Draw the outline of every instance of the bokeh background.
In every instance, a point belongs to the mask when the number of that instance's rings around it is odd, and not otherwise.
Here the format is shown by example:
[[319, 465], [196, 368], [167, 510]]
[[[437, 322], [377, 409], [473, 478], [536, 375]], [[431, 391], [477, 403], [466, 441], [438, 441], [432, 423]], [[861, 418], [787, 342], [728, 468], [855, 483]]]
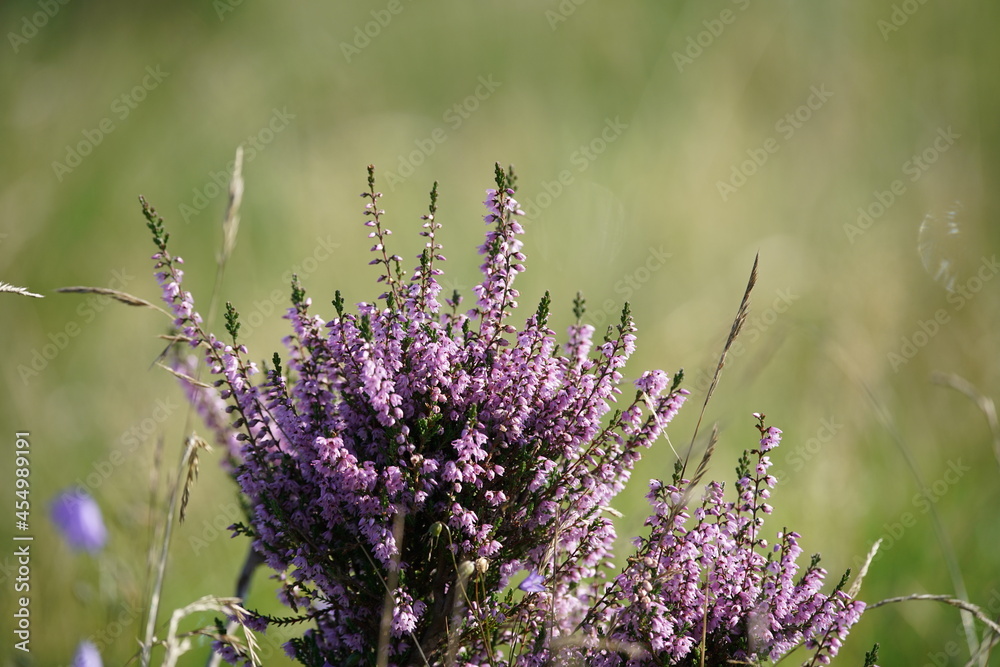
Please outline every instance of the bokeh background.
[[[111, 286], [155, 301], [150, 242], [136, 198], [143, 193], [166, 219], [173, 251], [187, 260], [187, 285], [205, 308], [212, 290], [229, 167], [237, 144], [247, 150], [242, 225], [221, 291], [244, 315], [244, 339], [259, 360], [280, 349], [289, 275], [296, 271], [323, 315], [335, 288], [353, 303], [378, 295], [361, 212], [366, 164], [375, 163], [396, 251], [415, 265], [420, 221], [432, 181], [440, 181], [446, 287], [468, 295], [477, 278], [483, 195], [497, 161], [516, 166], [526, 219], [527, 270], [520, 283], [525, 318], [545, 289], [551, 291], [557, 329], [571, 322], [572, 296], [584, 292], [591, 322], [603, 329], [629, 300], [639, 327], [639, 349], [627, 371], [684, 368], [693, 397], [670, 431], [674, 447], [685, 448], [756, 253], [761, 267], [750, 317], [704, 418], [722, 429], [710, 475], [731, 482], [737, 456], [756, 442], [751, 412], [761, 411], [785, 433], [773, 460], [781, 477], [768, 527], [797, 529], [807, 554], [820, 552], [834, 582], [882, 537], [882, 550], [861, 591], [867, 601], [914, 593], [952, 594], [1000, 612], [1000, 456], [985, 414], [969, 396], [931, 381], [934, 371], [959, 375], [987, 400], [999, 391], [1000, 316], [997, 213], [1000, 4], [971, 0], [822, 3], [738, 1], [604, 3], [593, 0], [417, 3], [405, 0], [365, 3], [69, 3], [3, 2], [0, 17], [0, 279], [45, 294], [44, 300], [0, 294], [1, 438], [10, 459], [16, 430], [32, 433], [32, 654], [11, 649], [12, 546], [0, 551], [3, 661], [12, 665], [67, 665], [80, 638], [93, 637], [108, 664], [124, 664], [135, 653], [150, 532], [162, 515], [149, 490], [173, 470], [192, 422], [174, 379], [152, 366], [168, 323], [160, 314], [54, 290], [69, 285]], [[188, 521], [175, 531], [161, 616], [206, 594], [230, 594], [246, 546], [215, 529], [232, 521], [234, 490], [211, 456], [204, 458]], [[876, 640], [885, 666], [965, 664], [970, 652], [955, 609], [929, 602], [908, 602], [867, 612], [841, 653], [838, 664], [857, 665]], [[102, 508], [112, 537], [98, 557], [70, 552], [47, 520], [47, 499], [75, 483], [88, 489]], [[662, 441], [647, 456], [619, 503], [623, 538], [641, 531], [647, 479], [670, 476], [673, 455]], [[4, 465], [0, 543], [13, 544], [13, 473]], [[275, 611], [274, 582], [259, 574], [248, 606]], [[279, 650], [265, 643], [266, 664], [284, 664]], [[204, 664], [205, 646], [185, 664]]]

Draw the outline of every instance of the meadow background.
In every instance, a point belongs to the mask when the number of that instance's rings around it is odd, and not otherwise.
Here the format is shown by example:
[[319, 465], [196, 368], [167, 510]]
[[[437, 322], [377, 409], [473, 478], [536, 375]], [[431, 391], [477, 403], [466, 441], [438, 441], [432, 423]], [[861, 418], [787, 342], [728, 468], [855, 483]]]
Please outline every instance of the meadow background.
[[[999, 5], [979, 0], [818, 3], [739, 1], [606, 3], [565, 0], [486, 2], [258, 3], [236, 2], [3, 2], [0, 24], [0, 279], [46, 295], [40, 300], [0, 294], [0, 440], [11, 459], [16, 430], [32, 433], [32, 655], [12, 649], [13, 547], [0, 548], [0, 661], [9, 665], [67, 665], [80, 638], [102, 642], [105, 665], [124, 664], [134, 653], [151, 522], [150, 489], [157, 439], [164, 438], [163, 474], [174, 469], [191, 419], [175, 380], [152, 366], [169, 323], [160, 314], [53, 290], [68, 285], [110, 286], [156, 301], [150, 242], [136, 198], [143, 193], [166, 220], [173, 252], [187, 260], [187, 284], [204, 310], [212, 289], [229, 166], [238, 143], [247, 150], [241, 230], [221, 291], [243, 313], [243, 339], [258, 360], [281, 348], [289, 275], [296, 271], [322, 315], [337, 288], [351, 304], [378, 296], [361, 210], [366, 164], [375, 163], [396, 251], [414, 265], [430, 185], [440, 181], [446, 289], [469, 290], [477, 282], [484, 196], [496, 161], [515, 164], [525, 209], [527, 272], [519, 280], [524, 318], [549, 289], [556, 331], [568, 325], [577, 289], [589, 300], [589, 321], [603, 328], [629, 299], [639, 328], [639, 348], [626, 373], [684, 368], [693, 397], [669, 431], [676, 448], [686, 446], [756, 252], [761, 273], [749, 319], [705, 419], [720, 423], [722, 436], [710, 475], [731, 482], [738, 453], [755, 444], [754, 410], [785, 431], [773, 468], [781, 474], [768, 529], [795, 528], [807, 553], [820, 552], [834, 582], [881, 537], [885, 541], [861, 592], [867, 602], [912, 593], [966, 594], [971, 601], [1000, 612], [1000, 455], [984, 415], [967, 396], [931, 382], [932, 372], [958, 373], [988, 398], [999, 392], [1000, 302], [996, 181], [1000, 156]], [[211, 456], [204, 458], [188, 519], [175, 533], [163, 612], [207, 594], [230, 595], [246, 544], [217, 535], [233, 519], [235, 491]], [[954, 608], [915, 601], [866, 612], [836, 663], [855, 666], [878, 640], [882, 666], [965, 664], [969, 654]], [[97, 558], [68, 551], [46, 517], [46, 500], [73, 484], [83, 484], [102, 506], [112, 539]], [[647, 479], [670, 476], [673, 456], [662, 441], [646, 457], [619, 503], [623, 538], [641, 531]], [[13, 545], [13, 473], [3, 464], [0, 544]], [[276, 611], [272, 582], [259, 572], [248, 605]], [[267, 665], [284, 663], [278, 651], [267, 647]]]

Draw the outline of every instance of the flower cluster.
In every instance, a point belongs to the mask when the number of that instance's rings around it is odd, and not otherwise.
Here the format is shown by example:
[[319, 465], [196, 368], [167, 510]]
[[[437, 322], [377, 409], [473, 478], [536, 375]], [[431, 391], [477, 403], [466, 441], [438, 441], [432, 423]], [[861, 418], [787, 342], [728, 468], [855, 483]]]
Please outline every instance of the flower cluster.
[[[646, 523], [651, 527], [650, 537], [638, 540], [636, 555], [617, 580], [612, 613], [602, 613], [612, 623], [608, 638], [620, 642], [636, 642], [660, 664], [722, 664], [729, 660], [757, 662], [765, 658], [775, 661], [801, 644], [816, 651], [814, 661], [824, 665], [836, 654], [850, 627], [859, 619], [866, 605], [852, 600], [843, 590], [847, 574], [829, 595], [820, 592], [826, 572], [818, 566], [818, 556], [798, 579], [799, 534], [780, 531], [773, 546], [762, 536], [763, 516], [772, 513], [766, 501], [777, 480], [767, 472], [771, 463], [766, 453], [779, 444], [781, 430], [764, 426], [763, 415], [755, 414], [761, 434], [760, 447], [744, 454], [737, 469], [737, 501], [725, 501], [723, 484], [709, 482], [701, 503], [694, 511], [695, 526], [687, 528], [691, 515], [681, 499], [689, 482], [681, 479], [671, 486], [653, 481], [648, 497], [655, 511]], [[593, 663], [618, 665], [617, 658]]]
[[407, 281], [398, 256], [389, 253], [373, 168], [369, 168], [365, 215], [383, 294], [349, 312], [337, 291], [332, 320], [311, 314], [312, 301], [293, 279], [286, 360], [276, 353], [262, 377], [238, 342], [239, 314], [227, 303], [228, 344], [205, 332], [190, 294], [181, 288], [180, 259], [170, 256], [161, 218], [142, 202], [157, 247], [157, 276], [181, 339], [204, 352], [216, 390], [185, 383], [189, 398], [231, 450], [230, 468], [249, 507], [248, 522], [238, 527], [283, 582], [281, 597], [299, 616], [270, 622], [309, 621], [310, 629], [289, 643], [288, 652], [303, 664], [540, 665], [580, 659], [597, 664], [692, 664], [704, 653], [711, 663], [779, 657], [802, 642], [815, 649], [820, 662], [833, 655], [864, 607], [838, 589], [828, 597], [818, 592], [825, 573], [814, 563], [796, 583], [797, 534], [785, 531], [768, 557], [760, 530], [771, 485], [766, 450], [777, 445], [779, 430], [764, 427], [755, 470], [743, 459], [736, 502], [724, 503], [722, 485], [712, 483], [687, 530], [689, 481], [653, 485], [651, 530], [618, 578], [608, 576], [615, 533], [608, 505], [628, 480], [642, 449], [654, 443], [686, 399], [680, 373], [646, 372], [637, 380], [631, 400], [620, 404], [622, 369], [635, 349], [635, 328], [627, 303], [618, 324], [596, 342], [579, 297], [567, 342], [560, 346], [548, 324], [550, 301], [547, 293], [519, 330], [508, 321], [519, 303], [514, 280], [524, 269], [513, 174], [496, 167], [496, 188], [487, 191], [482, 271], [475, 308], [461, 312], [458, 292], [441, 303], [436, 183], [421, 234], [426, 240], [417, 266]]

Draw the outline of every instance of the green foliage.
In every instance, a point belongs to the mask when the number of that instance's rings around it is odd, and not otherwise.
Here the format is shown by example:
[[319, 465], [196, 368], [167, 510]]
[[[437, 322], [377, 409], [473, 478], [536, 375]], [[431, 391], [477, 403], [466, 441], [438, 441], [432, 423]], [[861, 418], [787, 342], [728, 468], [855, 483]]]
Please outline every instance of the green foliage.
[[544, 327], [547, 325], [551, 300], [549, 292], [546, 291], [541, 300], [538, 306], [536, 313], [540, 327]]
[[237, 343], [238, 333], [241, 326], [238, 313], [230, 301], [226, 301], [225, 326], [226, 330], [230, 335], [235, 346]]
[[863, 667], [873, 667], [877, 664], [878, 658], [879, 644], [875, 643], [871, 651], [865, 653], [864, 663]]
[[297, 274], [293, 274], [291, 286], [291, 303], [298, 308], [304, 305], [306, 296], [305, 290], [302, 287]]
[[146, 200], [141, 194], [139, 198], [143, 214], [147, 222], [147, 226], [152, 233], [154, 242], [161, 252], [165, 252], [169, 237], [169, 233], [164, 232], [164, 223], [163, 218], [158, 215], [155, 210]]

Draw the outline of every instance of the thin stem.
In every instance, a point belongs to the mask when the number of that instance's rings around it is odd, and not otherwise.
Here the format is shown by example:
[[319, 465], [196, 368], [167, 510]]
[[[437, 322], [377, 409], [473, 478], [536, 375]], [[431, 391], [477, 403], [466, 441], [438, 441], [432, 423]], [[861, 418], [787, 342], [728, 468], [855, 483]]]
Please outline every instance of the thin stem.
[[171, 539], [174, 516], [185, 470], [197, 447], [195, 439], [190, 437], [186, 441], [185, 449], [180, 461], [176, 480], [171, 490], [160, 555], [157, 565], [156, 582], [151, 593], [150, 604], [142, 650], [141, 664], [145, 667], [149, 667], [161, 592], [165, 576], [167, 558]]
[[867, 606], [868, 610], [894, 603], [918, 600], [935, 601], [944, 603], [969, 613], [988, 627], [994, 633], [1000, 636], [1000, 624], [993, 620], [978, 606], [969, 602], [946, 595], [913, 594], [905, 596], [889, 598]]

